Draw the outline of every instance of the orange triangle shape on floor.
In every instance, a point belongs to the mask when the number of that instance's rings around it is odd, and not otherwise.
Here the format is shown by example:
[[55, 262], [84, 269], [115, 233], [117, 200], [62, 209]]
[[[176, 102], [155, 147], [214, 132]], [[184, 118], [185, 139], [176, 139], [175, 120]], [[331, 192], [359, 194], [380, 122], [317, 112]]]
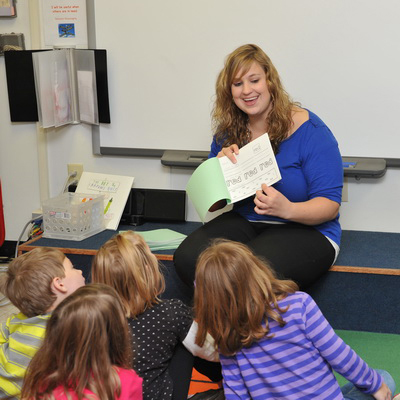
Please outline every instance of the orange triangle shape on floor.
[[220, 383], [216, 383], [212, 382], [209, 378], [201, 374], [195, 369], [193, 368], [192, 376], [188, 394], [193, 395], [197, 393], [206, 391], [212, 389], [217, 389], [221, 387], [222, 387]]

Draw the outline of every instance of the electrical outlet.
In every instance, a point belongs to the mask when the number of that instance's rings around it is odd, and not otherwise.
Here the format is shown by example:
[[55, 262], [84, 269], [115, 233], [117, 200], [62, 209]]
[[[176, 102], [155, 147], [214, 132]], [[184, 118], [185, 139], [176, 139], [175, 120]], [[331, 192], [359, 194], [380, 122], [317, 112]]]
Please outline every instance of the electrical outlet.
[[83, 171], [83, 164], [67, 164], [68, 174], [69, 177], [75, 170], [77, 174], [73, 179], [79, 181]]
[[32, 212], [32, 219], [38, 219], [42, 217], [43, 213], [41, 208], [39, 209], [37, 209]]

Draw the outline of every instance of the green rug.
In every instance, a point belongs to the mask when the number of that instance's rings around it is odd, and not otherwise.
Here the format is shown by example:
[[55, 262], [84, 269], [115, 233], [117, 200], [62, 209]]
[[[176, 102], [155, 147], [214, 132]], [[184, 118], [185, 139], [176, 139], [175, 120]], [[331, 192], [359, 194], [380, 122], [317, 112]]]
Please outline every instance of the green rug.
[[[338, 335], [365, 361], [374, 369], [383, 369], [389, 372], [395, 381], [397, 386], [396, 391], [400, 392], [400, 335], [393, 334], [340, 330], [335, 330]], [[341, 387], [343, 385], [348, 381], [341, 376], [342, 375], [335, 374]]]

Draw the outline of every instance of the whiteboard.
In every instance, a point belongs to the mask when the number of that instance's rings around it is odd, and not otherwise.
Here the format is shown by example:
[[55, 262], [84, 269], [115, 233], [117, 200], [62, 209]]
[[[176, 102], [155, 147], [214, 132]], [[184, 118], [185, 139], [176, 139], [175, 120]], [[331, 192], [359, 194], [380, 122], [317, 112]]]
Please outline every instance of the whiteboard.
[[270, 57], [280, 73], [284, 85], [292, 98], [321, 117], [330, 128], [338, 140], [342, 155], [368, 157], [400, 157], [400, 135], [398, 131], [398, 116], [400, 108], [400, 2], [396, 0], [336, 0], [332, 1], [316, 0], [123, 0], [114, 3], [104, 0], [95, 0], [96, 47], [107, 50], [108, 75], [111, 115], [111, 124], [100, 126], [100, 146], [121, 149], [208, 150], [212, 137], [210, 115], [213, 107], [215, 81], [227, 54], [242, 44], [251, 43], [259, 45]]

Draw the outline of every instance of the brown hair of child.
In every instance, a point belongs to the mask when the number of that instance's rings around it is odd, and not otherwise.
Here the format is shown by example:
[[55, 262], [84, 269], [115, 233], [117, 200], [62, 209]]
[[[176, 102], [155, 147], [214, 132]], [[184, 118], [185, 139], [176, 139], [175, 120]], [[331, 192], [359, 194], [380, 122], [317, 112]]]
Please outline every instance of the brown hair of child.
[[57, 277], [61, 278], [65, 278], [65, 272], [63, 264], [65, 256], [60, 250], [43, 247], [38, 247], [14, 259], [9, 265], [6, 273], [2, 279], [0, 285], [0, 290], [4, 295], [8, 297], [12, 304], [18, 308], [25, 316], [30, 317], [47, 313], [58, 297], [52, 290], [52, 285], [53, 279]]
[[[268, 318], [275, 320], [283, 327], [284, 323], [281, 314], [285, 312], [278, 305], [278, 300], [285, 298], [289, 293], [293, 293], [299, 288], [294, 281], [277, 279], [276, 275], [266, 262], [257, 257], [246, 245], [231, 241], [219, 239], [201, 253], [196, 268], [194, 305], [196, 318], [199, 327], [196, 342], [200, 347], [204, 342], [208, 331], [213, 336], [216, 346], [222, 354], [231, 355], [267, 335], [269, 331]], [[264, 320], [266, 326], [261, 326]]]
[[59, 304], [53, 312], [48, 322], [46, 334], [43, 344], [30, 363], [24, 382], [21, 398], [26, 399], [53, 399], [53, 390], [62, 385], [66, 394], [69, 388], [76, 393], [79, 399], [84, 398], [83, 390], [91, 390], [100, 399], [115, 399], [115, 394], [120, 395], [121, 384], [115, 367], [131, 369], [132, 355], [130, 343], [129, 329], [119, 297], [115, 290], [108, 285], [98, 284], [89, 284], [78, 289]]

